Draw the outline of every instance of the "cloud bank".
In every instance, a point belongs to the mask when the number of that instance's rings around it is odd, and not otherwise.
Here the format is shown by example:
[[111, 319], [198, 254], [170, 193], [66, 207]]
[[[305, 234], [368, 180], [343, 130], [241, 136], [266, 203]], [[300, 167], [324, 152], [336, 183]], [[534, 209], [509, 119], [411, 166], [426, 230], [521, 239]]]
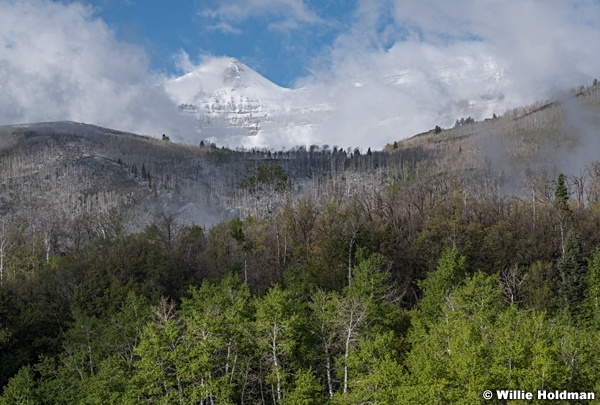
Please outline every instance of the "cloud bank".
[[448, 42], [458, 42], [478, 41], [508, 64], [508, 71], [512, 79], [519, 85], [531, 89], [542, 87], [542, 91], [551, 91], [577, 84], [597, 74], [600, 66], [598, 52], [600, 46], [595, 39], [600, 33], [600, 3], [596, 0], [578, 0], [554, 2], [540, 1], [526, 1], [480, 2], [476, 1], [442, 2], [427, 0], [416, 3], [406, 0], [396, 0], [394, 7], [394, 16], [397, 23], [420, 33], [425, 42], [443, 45]]
[[109, 127], [146, 134], [157, 135], [165, 132], [179, 134], [189, 128], [177, 113], [177, 109], [161, 87], [159, 78], [150, 73], [148, 59], [143, 49], [137, 46], [118, 41], [107, 25], [96, 17], [92, 8], [76, 3], [66, 4], [40, 0], [1, 0], [0, 25], [0, 123], [5, 124], [46, 121], [68, 120], [92, 123]]
[[[311, 133], [300, 133], [294, 141], [285, 135], [262, 139], [266, 146], [317, 143], [343, 146], [380, 147], [385, 144], [440, 125], [451, 126], [457, 118], [469, 116], [479, 119], [553, 95], [566, 88], [589, 83], [600, 74], [600, 0], [567, 0], [563, 1], [521, 0], [491, 1], [463, 0], [450, 2], [399, 0], [356, 0], [353, 14], [339, 21], [324, 11], [323, 2], [304, 0], [224, 0], [199, 3], [198, 13], [215, 23], [204, 28], [207, 34], [216, 29], [241, 34], [244, 24], [259, 23], [290, 36], [290, 44], [322, 26], [337, 26], [335, 39], [310, 55], [320, 55], [310, 60], [311, 74], [297, 80], [295, 87], [301, 88], [317, 104], [330, 104], [335, 110]], [[56, 2], [48, 0], [0, 0], [0, 124], [57, 120], [72, 120], [153, 135], [170, 132], [172, 139], [197, 143], [195, 129], [178, 114], [175, 105], [165, 92], [162, 82], [173, 78], [160, 77], [151, 71], [147, 54], [141, 46], [120, 41], [92, 8], [76, 2]], [[181, 66], [193, 64], [182, 59]], [[314, 44], [309, 41], [296, 41], [301, 44]]]
[[321, 139], [347, 145], [376, 146], [432, 128], [436, 125], [449, 126], [462, 115], [481, 119], [536, 100], [550, 98], [560, 91], [582, 84], [588, 84], [600, 74], [600, 41], [593, 39], [600, 37], [600, 2], [593, 0], [550, 2], [533, 0], [493, 2], [465, 1], [441, 2], [433, 0], [419, 1], [403, 0], [372, 2], [364, 0], [357, 2], [356, 13], [347, 31], [341, 34], [323, 57], [315, 62], [314, 74], [299, 81], [298, 85], [317, 84], [339, 108], [319, 133]]

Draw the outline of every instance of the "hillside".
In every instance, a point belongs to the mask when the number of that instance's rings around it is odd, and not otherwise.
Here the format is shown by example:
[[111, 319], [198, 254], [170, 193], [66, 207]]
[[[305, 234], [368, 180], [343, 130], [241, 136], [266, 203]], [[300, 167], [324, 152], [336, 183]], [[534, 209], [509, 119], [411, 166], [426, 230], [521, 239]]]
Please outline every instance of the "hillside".
[[[598, 92], [598, 85], [483, 122], [460, 118], [457, 128], [436, 130], [388, 145], [385, 151], [310, 146], [286, 150], [230, 150], [210, 145], [186, 145], [70, 122], [3, 127], [1, 132], [2, 214], [0, 221], [0, 386], [4, 386], [0, 403], [160, 403], [389, 403], [481, 403], [484, 389], [513, 386], [532, 393], [590, 399], [598, 392], [600, 319], [600, 167], [597, 160]], [[196, 226], [210, 211], [215, 213], [213, 227]], [[490, 394], [502, 403], [501, 393]]]
[[[207, 206], [206, 196], [209, 181], [199, 160], [202, 154], [199, 149], [141, 136], [73, 122], [58, 122], [0, 127], [1, 144], [0, 171], [0, 212], [14, 216], [39, 217], [72, 219], [86, 213], [105, 214], [112, 209], [118, 208], [131, 217], [130, 222], [138, 228], [152, 222], [159, 213], [165, 211], [182, 214], [182, 220], [205, 224], [214, 223], [213, 213]], [[181, 193], [177, 192], [179, 187], [185, 190]]]
[[[403, 184], [409, 196], [412, 188], [427, 188], [432, 179], [452, 179], [472, 194], [492, 194], [502, 198], [509, 196], [529, 198], [533, 184], [552, 181], [561, 172], [567, 173], [572, 195], [581, 203], [595, 193], [597, 173], [591, 168], [600, 146], [600, 85], [578, 88], [558, 98], [509, 111], [503, 115], [480, 122], [471, 122], [448, 129], [439, 128], [386, 146], [383, 151], [345, 150], [327, 146], [298, 147], [282, 151], [259, 149], [235, 151], [210, 145], [186, 145], [74, 122], [43, 123], [0, 127], [0, 216], [37, 218], [47, 224], [49, 218], [71, 220], [87, 215], [106, 215], [115, 208], [127, 219], [128, 229], [139, 230], [165, 215], [175, 216], [181, 223], [211, 225], [224, 218], [249, 215], [260, 217], [272, 215], [282, 207], [287, 198], [305, 194], [312, 195], [322, 204], [331, 198], [344, 200], [365, 191], [371, 194], [393, 184]], [[248, 181], [264, 170], [270, 172], [250, 188]], [[283, 188], [275, 187], [277, 169], [285, 184]]]
[[[130, 230], [141, 229], [163, 215], [174, 215], [181, 223], [209, 225], [229, 216], [266, 215], [282, 203], [286, 196], [311, 192], [327, 197], [348, 195], [361, 184], [355, 175], [348, 175], [346, 171], [381, 180], [385, 170], [394, 170], [399, 159], [410, 160], [413, 166], [423, 157], [410, 151], [392, 158], [387, 154], [379, 152], [362, 156], [357, 151], [312, 147], [300, 147], [282, 151], [259, 149], [235, 151], [210, 145], [193, 146], [174, 143], [164, 139], [157, 139], [74, 122], [55, 122], [0, 127], [1, 152], [0, 163], [0, 214], [39, 219], [49, 218], [69, 220], [85, 215], [105, 215], [115, 208], [125, 216]], [[243, 187], [244, 181], [266, 167], [283, 168], [282, 175], [290, 179], [284, 189], [269, 190], [275, 178], [262, 179], [258, 188]]]
[[[482, 174], [493, 177], [503, 196], [521, 196], [528, 184], [543, 177], [555, 179], [560, 171], [571, 176], [571, 183], [578, 181], [590, 182], [590, 178], [599, 175], [592, 170], [592, 163], [600, 159], [600, 86], [596, 84], [588, 87], [580, 87], [551, 100], [545, 100], [529, 106], [525, 106], [508, 111], [504, 115], [482, 121], [458, 125], [453, 128], [434, 130], [386, 145], [385, 151], [396, 153], [402, 149], [419, 147], [436, 157], [436, 165], [444, 171], [460, 173], [465, 182], [471, 177], [474, 183], [481, 182]], [[580, 201], [584, 199], [583, 190], [572, 190], [574, 197]]]

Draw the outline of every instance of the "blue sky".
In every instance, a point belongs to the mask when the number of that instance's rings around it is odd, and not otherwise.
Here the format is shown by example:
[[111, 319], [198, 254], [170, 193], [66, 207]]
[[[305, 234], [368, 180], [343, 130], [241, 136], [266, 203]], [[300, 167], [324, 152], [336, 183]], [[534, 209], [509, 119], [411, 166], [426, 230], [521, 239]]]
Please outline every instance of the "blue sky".
[[[348, 0], [311, 1], [299, 2], [273, 2], [271, 8], [267, 2], [250, 1], [246, 4], [239, 2], [241, 10], [237, 9], [234, 2], [181, 0], [175, 1], [153, 0], [88, 0], [84, 2], [95, 8], [95, 13], [113, 29], [120, 40], [142, 45], [150, 57], [152, 69], [169, 74], [178, 74], [176, 59], [180, 51], [186, 52], [192, 61], [199, 61], [203, 55], [236, 57], [274, 82], [285, 87], [293, 86], [296, 79], [310, 74], [314, 62], [328, 52], [335, 40], [348, 26], [355, 10], [355, 2]], [[255, 11], [242, 9], [256, 7]]]

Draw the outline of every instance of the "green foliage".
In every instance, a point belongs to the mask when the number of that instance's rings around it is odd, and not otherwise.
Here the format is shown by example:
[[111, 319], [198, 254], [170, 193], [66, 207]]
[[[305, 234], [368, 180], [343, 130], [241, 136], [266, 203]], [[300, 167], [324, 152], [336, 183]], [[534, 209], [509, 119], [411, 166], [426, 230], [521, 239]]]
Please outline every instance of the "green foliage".
[[600, 249], [597, 249], [594, 253], [592, 259], [588, 261], [585, 289], [585, 298], [582, 304], [582, 311], [581, 315], [584, 323], [590, 326], [593, 330], [600, 331]]
[[402, 396], [401, 391], [403, 370], [398, 360], [395, 344], [395, 338], [392, 332], [374, 333], [368, 339], [361, 339], [355, 351], [351, 352], [348, 359], [348, 365], [352, 372], [353, 377], [350, 381], [348, 393], [344, 394], [338, 391], [333, 402], [337, 404], [375, 403], [390, 404], [398, 404]]
[[[0, 289], [0, 366], [4, 388], [0, 403], [204, 403], [327, 404], [480, 403], [483, 388], [600, 390], [599, 316], [600, 254], [596, 251], [586, 267], [584, 260], [599, 243], [597, 207], [583, 206], [569, 214], [569, 222], [554, 201], [566, 201], [560, 186], [553, 202], [551, 181], [542, 198], [537, 187], [534, 202], [502, 200], [441, 176], [416, 174], [418, 165], [404, 154], [408, 148], [399, 147], [394, 154], [403, 159], [402, 168], [380, 176], [398, 182], [392, 187], [354, 194], [346, 182], [328, 190], [328, 202], [311, 194], [297, 200], [287, 199], [281, 210], [268, 218], [251, 217], [218, 223], [207, 231], [198, 226], [184, 227], [167, 215], [141, 233], [126, 234], [118, 214], [94, 218], [103, 231], [62, 251], [52, 248], [45, 230], [14, 232], [15, 245], [6, 255], [6, 281]], [[272, 163], [249, 168], [246, 186], [255, 194], [265, 190], [269, 198], [288, 190], [289, 167], [275, 154]], [[376, 164], [378, 152], [365, 153], [348, 162], [339, 152], [341, 172], [345, 165]], [[322, 158], [317, 148], [301, 151], [312, 164]], [[564, 240], [559, 230], [578, 229], [565, 237], [563, 255], [556, 255]], [[151, 170], [140, 162], [142, 177], [149, 176]], [[511, 280], [505, 269], [518, 269]]]
[[497, 277], [478, 273], [456, 289], [443, 308], [442, 314], [423, 335], [411, 335], [413, 345], [405, 363], [408, 370], [405, 401], [417, 401], [421, 403], [479, 403], [483, 390], [492, 387], [502, 387], [532, 391], [539, 389], [569, 389], [579, 391], [593, 391], [596, 382], [592, 376], [599, 371], [595, 361], [596, 351], [592, 349], [597, 337], [578, 330], [566, 323], [562, 318], [548, 319], [545, 314], [523, 310], [517, 307], [502, 304], [501, 291]]
[[106, 326], [103, 331], [101, 346], [111, 355], [119, 359], [130, 373], [136, 358], [134, 351], [139, 342], [143, 329], [151, 319], [152, 314], [150, 300], [133, 292], [129, 292], [126, 297], [119, 311], [115, 314], [111, 316], [109, 320], [105, 322]]
[[263, 359], [264, 368], [266, 372], [265, 379], [272, 387], [271, 394], [274, 401], [281, 401], [289, 390], [291, 372], [293, 368], [295, 354], [299, 351], [300, 335], [305, 319], [303, 319], [304, 305], [287, 290], [283, 290], [276, 285], [269, 289], [268, 293], [255, 302], [256, 309], [255, 336], [257, 355]]
[[441, 316], [442, 308], [452, 289], [459, 286], [463, 282], [465, 275], [465, 257], [459, 255], [456, 250], [447, 248], [442, 254], [439, 260], [437, 269], [429, 274], [427, 278], [419, 283], [419, 286], [423, 292], [423, 298], [419, 305], [420, 312], [419, 317], [426, 323], [433, 322]]
[[580, 308], [579, 307], [584, 297], [586, 278], [586, 270], [585, 263], [582, 256], [582, 249], [578, 233], [571, 231], [567, 236], [564, 254], [559, 260], [557, 266], [561, 281], [559, 291], [563, 305], [570, 313], [574, 319], [579, 315]]
[[36, 390], [36, 385], [33, 371], [31, 366], [25, 366], [20, 369], [18, 373], [10, 379], [8, 384], [5, 388], [2, 397], [0, 397], [0, 405], [19, 404], [37, 404], [41, 399], [37, 397]]
[[[458, 301], [462, 301], [462, 291], [460, 287], [454, 293], [461, 298], [450, 297], [443, 306], [439, 317], [432, 321], [428, 331], [414, 332], [409, 335], [413, 346], [406, 360], [409, 373], [407, 377], [407, 397], [422, 403], [476, 403], [489, 382], [487, 335], [487, 325], [481, 322], [486, 320], [485, 312], [486, 308], [480, 307], [476, 302], [471, 305], [454, 305]], [[476, 285], [487, 284], [487, 280], [478, 277], [468, 280], [465, 288], [467, 297], [476, 289]], [[488, 287], [485, 292], [490, 293]]]
[[323, 403], [324, 399], [321, 393], [321, 386], [311, 369], [306, 370], [297, 370], [294, 377], [294, 388], [287, 394], [281, 404], [290, 405], [311, 405]]
[[185, 348], [182, 344], [183, 332], [179, 316], [176, 312], [174, 304], [163, 298], [153, 309], [154, 319], [152, 323], [148, 323], [142, 332], [139, 343], [133, 352], [140, 358], [135, 364], [135, 373], [132, 380], [138, 396], [149, 402], [168, 402], [179, 401], [183, 400], [182, 372], [180, 366]]
[[134, 391], [130, 381], [131, 374], [121, 359], [115, 356], [110, 356], [101, 361], [98, 365], [96, 373], [86, 379], [79, 390], [80, 402], [91, 405], [116, 404], [131, 404], [136, 403], [135, 398]]
[[68, 331], [65, 333], [64, 353], [68, 355], [65, 362], [71, 370], [79, 375], [81, 379], [95, 374], [99, 358], [104, 357], [102, 351], [102, 338], [101, 333], [104, 327], [95, 317], [86, 315], [78, 310], [74, 310], [72, 314], [73, 320]]
[[526, 308], [530, 308], [542, 312], [554, 313], [560, 305], [561, 300], [558, 293], [559, 277], [552, 262], [535, 261], [530, 267], [527, 273], [527, 277], [523, 281], [524, 304]]
[[185, 394], [192, 402], [203, 401], [209, 398], [220, 403], [233, 403], [233, 393], [238, 376], [236, 367], [242, 360], [249, 349], [247, 345], [248, 331], [251, 326], [250, 319], [251, 314], [250, 295], [247, 285], [243, 285], [232, 275], [228, 275], [218, 283], [204, 282], [200, 288], [191, 288], [182, 303], [182, 317], [185, 327], [185, 350], [181, 365], [182, 375], [182, 383], [186, 385]]
[[290, 180], [287, 172], [280, 164], [259, 164], [261, 165], [247, 167], [247, 173], [240, 186], [244, 189], [248, 189], [250, 193], [282, 192], [288, 190], [290, 186]]

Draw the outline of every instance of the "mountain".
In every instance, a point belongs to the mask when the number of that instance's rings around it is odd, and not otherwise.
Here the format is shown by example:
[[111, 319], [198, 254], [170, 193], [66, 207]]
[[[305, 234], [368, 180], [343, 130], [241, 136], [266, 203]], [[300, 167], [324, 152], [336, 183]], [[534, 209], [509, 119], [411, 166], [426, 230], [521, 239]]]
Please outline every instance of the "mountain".
[[279, 137], [286, 138], [285, 146], [305, 143], [304, 135], [311, 133], [311, 127], [321, 122], [331, 109], [329, 105], [316, 103], [312, 104], [306, 99], [304, 91], [283, 88], [271, 82], [241, 62], [233, 58], [217, 58], [196, 70], [165, 84], [166, 90], [178, 104], [180, 111], [184, 114], [193, 116], [196, 120], [202, 139], [243, 146], [267, 146], [273, 133], [277, 132]]
[[324, 144], [378, 148], [391, 140], [412, 135], [437, 125], [452, 126], [457, 118], [470, 116], [477, 120], [503, 112], [515, 101], [506, 99], [505, 92], [507, 83], [501, 66], [491, 57], [483, 56], [479, 58], [458, 58], [432, 63], [427, 71], [413, 66], [395, 66], [369, 73], [363, 77], [346, 76], [324, 80], [293, 89], [279, 87], [235, 58], [214, 58], [194, 71], [165, 83], [166, 91], [177, 104], [182, 114], [193, 117], [200, 132], [200, 139], [207, 139], [220, 145], [252, 147], [286, 148], [298, 145]]

